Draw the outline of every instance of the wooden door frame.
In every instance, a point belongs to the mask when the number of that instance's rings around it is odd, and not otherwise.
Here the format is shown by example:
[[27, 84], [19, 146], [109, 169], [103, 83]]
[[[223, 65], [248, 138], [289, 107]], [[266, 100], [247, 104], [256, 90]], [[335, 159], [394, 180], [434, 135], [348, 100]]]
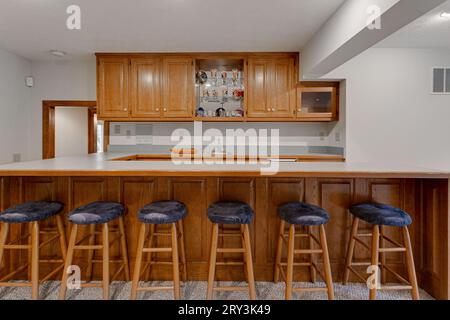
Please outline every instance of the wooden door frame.
[[55, 158], [55, 109], [61, 107], [63, 108], [72, 107], [88, 108], [88, 153], [96, 153], [97, 149], [96, 136], [96, 127], [94, 124], [94, 116], [97, 112], [97, 101], [78, 101], [56, 100], [44, 100], [42, 103], [42, 124], [43, 128], [42, 143], [42, 155], [43, 159], [50, 159]]

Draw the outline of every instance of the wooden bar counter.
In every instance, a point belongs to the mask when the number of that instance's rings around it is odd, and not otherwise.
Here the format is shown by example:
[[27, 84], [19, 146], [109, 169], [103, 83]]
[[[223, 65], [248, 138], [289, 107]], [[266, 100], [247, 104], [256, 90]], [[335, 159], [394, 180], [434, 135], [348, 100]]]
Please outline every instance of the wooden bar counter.
[[[188, 280], [206, 280], [211, 227], [206, 214], [207, 205], [220, 200], [239, 200], [249, 204], [255, 209], [255, 218], [251, 226], [251, 233], [256, 281], [272, 281], [278, 226], [277, 207], [286, 202], [298, 200], [321, 206], [330, 213], [331, 219], [326, 228], [333, 274], [336, 281], [341, 281], [351, 222], [347, 209], [351, 204], [370, 200], [392, 205], [406, 210], [414, 218], [411, 233], [420, 287], [438, 299], [448, 299], [450, 290], [449, 273], [449, 185], [450, 173], [436, 170], [377, 164], [327, 163], [280, 163], [279, 173], [272, 175], [261, 175], [259, 164], [224, 164], [220, 165], [192, 164], [177, 165], [166, 161], [108, 161], [125, 155], [101, 154], [88, 156], [37, 161], [0, 166], [0, 210], [30, 200], [56, 200], [65, 204], [65, 213], [89, 202], [104, 200], [123, 202], [127, 210], [125, 219], [129, 257], [133, 268], [138, 233], [137, 210], [152, 201], [171, 199], [181, 201], [187, 205], [189, 213], [184, 221], [188, 274]], [[222, 280], [241, 280], [245, 276], [241, 267], [223, 270], [219, 267], [218, 278]], [[393, 254], [387, 256], [387, 263], [393, 269], [406, 274], [403, 258]], [[161, 280], [171, 278], [171, 269], [156, 265], [152, 271], [151, 278]], [[6, 269], [13, 269], [19, 260], [26, 260], [28, 252], [24, 251], [12, 261], [11, 256], [6, 256]], [[295, 280], [309, 280], [308, 269], [298, 269]], [[86, 253], [82, 253], [74, 260], [82, 269], [87, 259]], [[15, 236], [25, 232], [23, 225], [13, 225], [11, 235]], [[356, 259], [369, 261], [369, 254], [358, 249]], [[57, 251], [57, 247], [43, 250], [43, 254], [50, 256]], [[394, 239], [401, 239], [395, 231], [387, 229]], [[100, 275], [101, 267], [101, 263], [94, 269], [96, 277]], [[113, 254], [119, 255], [119, 246], [113, 246]]]

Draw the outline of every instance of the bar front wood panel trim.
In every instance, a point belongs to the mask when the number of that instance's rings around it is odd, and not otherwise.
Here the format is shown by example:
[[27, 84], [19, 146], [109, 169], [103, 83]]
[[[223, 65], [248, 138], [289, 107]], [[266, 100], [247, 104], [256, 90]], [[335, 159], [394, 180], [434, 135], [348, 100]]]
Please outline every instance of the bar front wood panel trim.
[[[125, 223], [130, 263], [133, 264], [136, 249], [138, 224], [137, 210], [151, 201], [172, 199], [181, 201], [187, 205], [189, 214], [184, 220], [189, 280], [205, 280], [207, 276], [208, 258], [211, 225], [207, 218], [206, 210], [209, 204], [222, 200], [239, 200], [248, 202], [255, 209], [255, 218], [251, 226], [251, 237], [256, 280], [261, 281], [272, 281], [273, 267], [278, 227], [277, 207], [283, 203], [302, 200], [324, 207], [330, 214], [331, 220], [326, 226], [334, 279], [341, 280], [351, 218], [347, 213], [347, 208], [353, 203], [370, 200], [395, 205], [407, 210], [415, 220], [410, 229], [420, 287], [439, 299], [449, 299], [449, 224], [449, 179], [377, 179], [373, 178], [291, 177], [287, 178], [273, 177], [179, 177], [0, 177], [1, 208], [30, 200], [56, 200], [65, 203], [65, 214], [74, 208], [92, 201], [106, 200], [122, 202], [126, 206]], [[245, 277], [242, 269], [238, 266], [218, 271], [218, 280], [241, 280]], [[156, 265], [151, 275], [152, 279], [169, 280], [172, 276], [171, 269]], [[399, 273], [405, 272], [402, 257], [393, 254], [387, 258], [388, 265]], [[24, 262], [26, 255], [7, 256], [6, 266], [11, 269]], [[295, 280], [308, 280], [308, 270], [298, 269]], [[20, 224], [12, 227], [12, 236], [22, 235], [25, 230]], [[85, 263], [85, 258], [81, 256], [74, 261], [82, 267]], [[57, 252], [57, 247], [51, 247], [44, 252], [50, 255]], [[101, 266], [94, 269], [94, 278], [101, 276]], [[236, 240], [221, 240], [228, 246], [234, 246]], [[368, 255], [362, 252], [355, 257], [361, 260], [367, 259]], [[119, 255], [119, 246], [112, 248], [111, 255]], [[233, 259], [237, 256], [222, 254], [218, 258]], [[388, 230], [389, 235], [398, 236], [395, 230]], [[66, 220], [66, 228], [71, 227]]]

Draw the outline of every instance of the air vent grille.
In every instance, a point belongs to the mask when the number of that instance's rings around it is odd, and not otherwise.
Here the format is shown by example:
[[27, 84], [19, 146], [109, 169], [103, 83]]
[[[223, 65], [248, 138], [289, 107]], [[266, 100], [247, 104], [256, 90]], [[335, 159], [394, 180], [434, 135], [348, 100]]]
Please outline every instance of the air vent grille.
[[437, 94], [450, 94], [450, 68], [433, 68], [433, 80], [432, 93]]

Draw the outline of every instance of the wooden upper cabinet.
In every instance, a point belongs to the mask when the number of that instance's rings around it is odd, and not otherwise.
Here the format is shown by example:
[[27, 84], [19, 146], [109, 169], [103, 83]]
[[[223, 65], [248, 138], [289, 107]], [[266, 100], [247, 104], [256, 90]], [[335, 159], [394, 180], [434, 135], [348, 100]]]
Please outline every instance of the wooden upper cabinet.
[[268, 59], [249, 58], [248, 64], [247, 109], [247, 116], [253, 118], [258, 118], [271, 117], [270, 93], [271, 77], [271, 67], [272, 61]]
[[131, 60], [130, 85], [130, 94], [131, 116], [134, 118], [160, 118], [162, 110], [161, 103], [161, 74], [160, 70], [161, 60], [157, 58], [137, 58]]
[[129, 58], [111, 57], [100, 57], [98, 60], [97, 80], [98, 114], [100, 118], [125, 118], [129, 116]]
[[194, 59], [187, 57], [169, 57], [163, 59], [163, 89], [162, 93], [163, 101], [163, 116], [170, 118], [193, 118], [193, 109], [195, 92]]
[[248, 95], [247, 106], [249, 118], [293, 118], [296, 104], [295, 87], [296, 80], [295, 77], [295, 58], [287, 57], [275, 57], [273, 58], [250, 58], [248, 65]]
[[297, 89], [297, 101], [298, 99], [297, 119], [305, 121], [334, 121], [338, 120], [339, 114], [339, 82], [323, 82], [319, 83], [315, 82], [302, 82]]
[[275, 59], [272, 65], [273, 71], [272, 69], [273, 82], [270, 96], [271, 100], [271, 105], [272, 117], [276, 117], [285, 118], [294, 117], [296, 103], [295, 86], [296, 82], [295, 75], [296, 75], [295, 68], [295, 58], [283, 58], [281, 59]]

